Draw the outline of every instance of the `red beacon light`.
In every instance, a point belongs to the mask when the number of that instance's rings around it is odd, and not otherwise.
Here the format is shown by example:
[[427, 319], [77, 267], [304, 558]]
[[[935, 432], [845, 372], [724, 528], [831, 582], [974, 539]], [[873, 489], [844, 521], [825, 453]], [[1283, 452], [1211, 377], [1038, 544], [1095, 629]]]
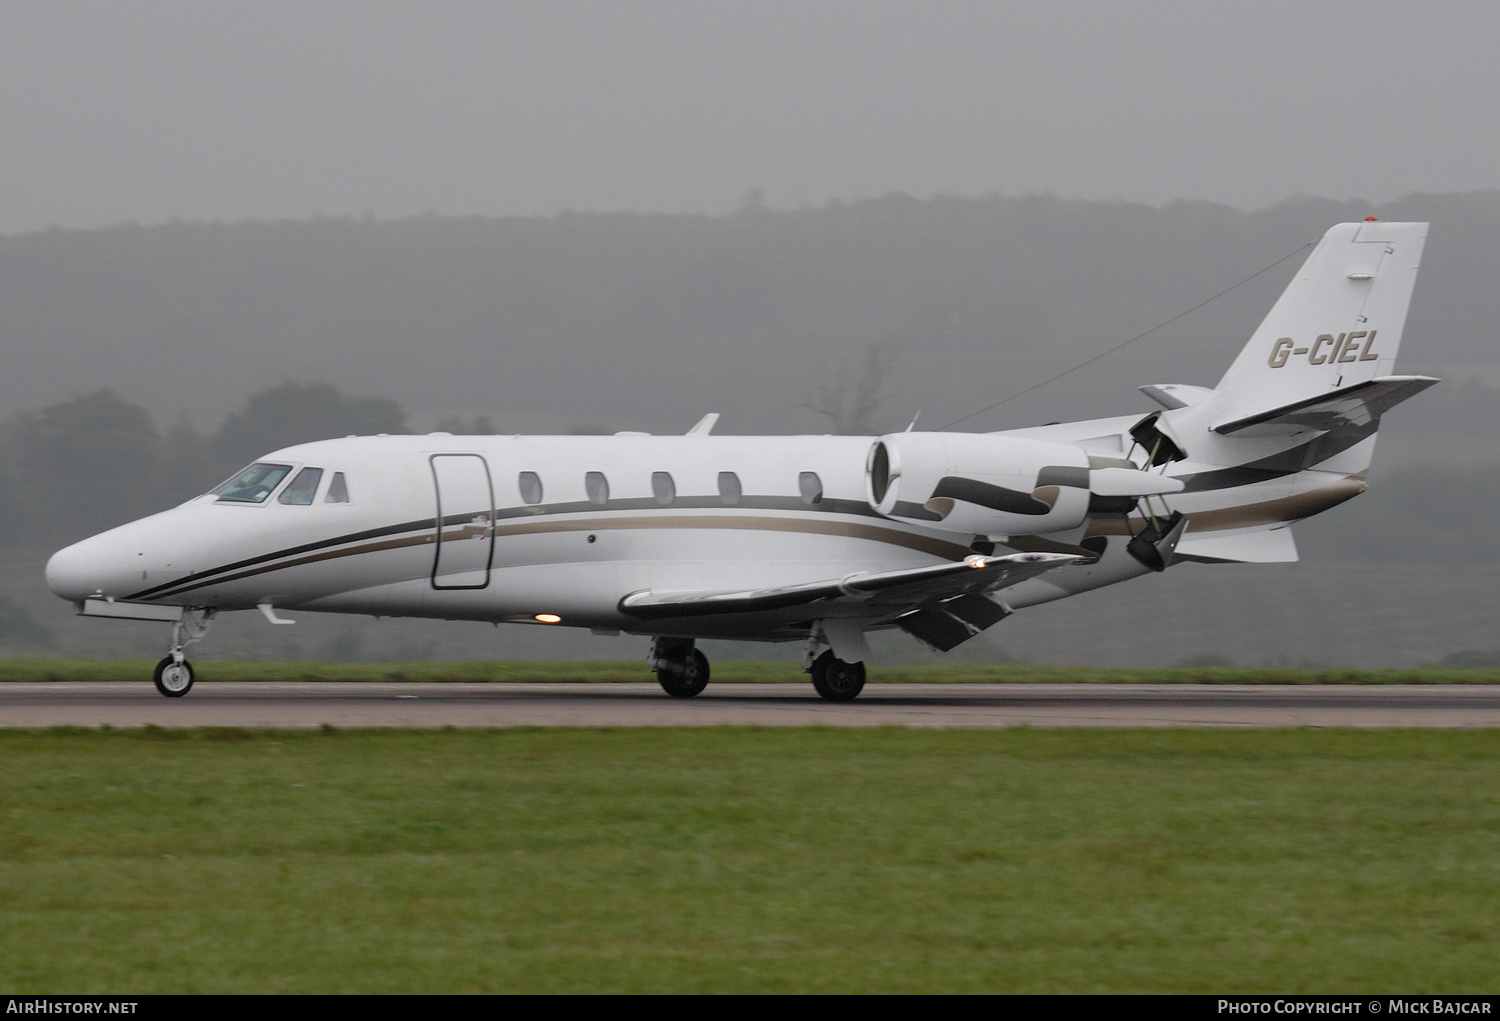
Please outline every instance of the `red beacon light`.
[[1378, 222], [1378, 218], [1373, 216], [1368, 216], [1364, 218], [1364, 222]]

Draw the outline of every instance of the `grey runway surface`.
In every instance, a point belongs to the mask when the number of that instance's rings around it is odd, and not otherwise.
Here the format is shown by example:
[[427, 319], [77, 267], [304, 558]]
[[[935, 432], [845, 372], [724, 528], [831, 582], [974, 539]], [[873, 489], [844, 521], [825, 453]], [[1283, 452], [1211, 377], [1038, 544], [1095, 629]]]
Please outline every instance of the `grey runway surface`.
[[1011, 726], [1384, 727], [1500, 728], [1500, 687], [1452, 685], [1436, 686], [1029, 685], [953, 685], [871, 684], [853, 704], [830, 704], [819, 699], [807, 685], [718, 683], [693, 700], [670, 699], [653, 683], [567, 684], [231, 682], [200, 683], [184, 699], [161, 698], [149, 682], [0, 683], [0, 727], [111, 726], [363, 727], [656, 726], [756, 725], [763, 726], [896, 726], [946, 728], [994, 728]]

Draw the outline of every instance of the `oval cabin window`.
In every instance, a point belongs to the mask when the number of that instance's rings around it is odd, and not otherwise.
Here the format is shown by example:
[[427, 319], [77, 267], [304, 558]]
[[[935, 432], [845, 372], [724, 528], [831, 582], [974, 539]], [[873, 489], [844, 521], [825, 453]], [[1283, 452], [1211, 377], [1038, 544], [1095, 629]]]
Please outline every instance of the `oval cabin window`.
[[674, 502], [676, 494], [674, 481], [669, 473], [659, 471], [652, 474], [652, 486], [653, 496], [657, 504], [665, 506]]
[[823, 487], [819, 476], [813, 472], [801, 472], [798, 479], [800, 495], [803, 502], [809, 505], [815, 505], [821, 502], [823, 495]]
[[603, 473], [595, 471], [586, 473], [585, 480], [586, 493], [590, 503], [600, 506], [607, 504], [609, 497], [609, 485]]
[[518, 477], [518, 486], [522, 501], [528, 505], [537, 505], [541, 503], [543, 498], [543, 487], [541, 479], [537, 473], [523, 470]]
[[721, 500], [725, 505], [736, 505], [740, 503], [742, 498], [742, 487], [737, 475], [733, 472], [718, 472], [718, 488]]

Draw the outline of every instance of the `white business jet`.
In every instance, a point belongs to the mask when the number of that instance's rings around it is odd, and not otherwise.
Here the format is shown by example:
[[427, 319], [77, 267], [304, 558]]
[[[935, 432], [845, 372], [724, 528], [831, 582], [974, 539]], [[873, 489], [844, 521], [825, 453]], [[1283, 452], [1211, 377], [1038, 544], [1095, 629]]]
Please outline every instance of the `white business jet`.
[[878, 437], [711, 435], [715, 414], [681, 436], [374, 436], [317, 441], [272, 452], [200, 498], [63, 548], [47, 564], [47, 585], [84, 615], [172, 623], [172, 647], [154, 671], [162, 695], [184, 696], [195, 676], [184, 651], [221, 611], [258, 609], [272, 625], [294, 610], [505, 622], [651, 636], [648, 662], [668, 695], [697, 696], [710, 678], [697, 638], [802, 642], [804, 666], [822, 698], [847, 702], [864, 687], [868, 631], [898, 628], [945, 652], [1023, 608], [1164, 570], [1176, 562], [1278, 562], [1298, 558], [1289, 525], [1362, 493], [1382, 414], [1438, 380], [1392, 374], [1428, 225], [1366, 221], [1332, 227], [1215, 388], [1163, 383], [1140, 388], [1162, 408], [1152, 413], [984, 434], [910, 431]]

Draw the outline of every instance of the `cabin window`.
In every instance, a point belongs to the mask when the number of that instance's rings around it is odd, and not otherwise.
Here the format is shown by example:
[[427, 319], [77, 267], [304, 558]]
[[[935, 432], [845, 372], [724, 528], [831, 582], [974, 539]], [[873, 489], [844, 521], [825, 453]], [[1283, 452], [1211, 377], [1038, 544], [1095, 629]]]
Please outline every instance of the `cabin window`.
[[285, 488], [278, 498], [278, 502], [285, 505], [307, 506], [312, 504], [323, 474], [323, 468], [304, 467]]
[[800, 472], [798, 479], [799, 489], [802, 501], [810, 506], [821, 502], [823, 495], [823, 487], [819, 476], [813, 472]]
[[543, 487], [541, 479], [537, 473], [523, 470], [518, 477], [518, 486], [522, 501], [528, 505], [537, 505], [541, 503], [543, 498]]
[[259, 504], [264, 502], [291, 470], [291, 465], [263, 463], [255, 463], [240, 472], [211, 492], [216, 495], [220, 502], [235, 502]]
[[667, 472], [657, 471], [652, 474], [652, 486], [653, 496], [657, 504], [665, 506], [674, 502], [676, 493], [675, 484], [671, 475]]
[[350, 498], [344, 472], [334, 472], [324, 502], [328, 504], [346, 504], [350, 502]]
[[740, 503], [742, 498], [742, 487], [738, 476], [733, 472], [718, 472], [718, 488], [721, 500], [725, 505], [736, 505]]
[[607, 504], [609, 497], [609, 485], [603, 473], [595, 471], [586, 473], [585, 480], [585, 486], [588, 499], [590, 503], [600, 506]]

